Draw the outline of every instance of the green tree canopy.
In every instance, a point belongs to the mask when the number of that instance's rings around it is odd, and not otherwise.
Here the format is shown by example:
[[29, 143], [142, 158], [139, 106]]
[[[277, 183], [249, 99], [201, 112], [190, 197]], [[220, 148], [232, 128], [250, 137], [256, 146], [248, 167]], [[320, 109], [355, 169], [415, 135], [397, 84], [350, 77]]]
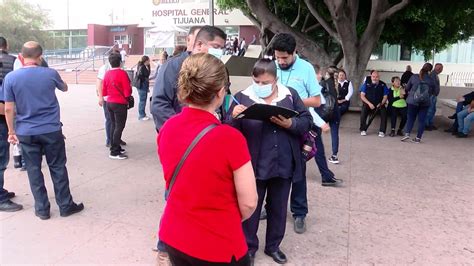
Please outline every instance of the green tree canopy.
[[263, 37], [261, 41], [266, 44], [274, 34], [285, 31], [294, 35], [298, 44], [298, 51], [312, 63], [324, 66], [337, 64], [341, 62], [349, 77], [357, 87], [364, 74], [371, 54], [377, 46], [384, 43], [395, 44], [401, 44], [422, 52], [429, 57], [434, 49], [439, 51], [451, 44], [461, 40], [465, 40], [474, 35], [474, 0], [443, 1], [439, 0], [325, 0], [321, 1], [309, 0], [217, 0], [217, 4], [223, 9], [239, 9], [259, 27]]
[[47, 46], [48, 40], [48, 36], [47, 32], [41, 30], [50, 25], [50, 21], [46, 13], [42, 9], [37, 6], [32, 5], [22, 0], [0, 0], [0, 35], [6, 38], [8, 42], [10, 52], [19, 52], [23, 44], [28, 41], [37, 41], [43, 45], [43, 47]]

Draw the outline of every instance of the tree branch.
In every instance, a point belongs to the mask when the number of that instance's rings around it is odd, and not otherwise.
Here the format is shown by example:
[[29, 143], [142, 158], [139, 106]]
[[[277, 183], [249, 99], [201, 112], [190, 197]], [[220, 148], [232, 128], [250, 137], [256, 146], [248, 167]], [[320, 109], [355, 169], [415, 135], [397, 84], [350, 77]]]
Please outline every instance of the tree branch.
[[315, 24], [311, 26], [306, 29], [305, 29], [304, 33], [307, 33], [315, 29], [316, 29], [322, 25], [318, 23]]
[[397, 4], [393, 6], [389, 9], [380, 15], [378, 20], [381, 21], [389, 18], [397, 12], [401, 10], [407, 6], [410, 2], [410, 0], [403, 0]]
[[292, 29], [293, 28], [296, 26], [300, 19], [301, 13], [301, 3], [302, 2], [298, 1], [298, 11], [297, 16], [291, 25]]
[[301, 31], [301, 32], [305, 32], [306, 26], [309, 19], [309, 15], [311, 14], [308, 13], [305, 18]]
[[251, 20], [254, 25], [261, 29], [262, 28], [262, 24], [258, 20], [252, 13], [244, 11], [241, 12], [250, 20]]
[[307, 5], [308, 9], [310, 12], [317, 20], [323, 27], [328, 33], [330, 36], [339, 42], [340, 42], [340, 38], [338, 34], [333, 28], [319, 13], [316, 9], [314, 5], [312, 4], [310, 0], [304, 0], [305, 4]]

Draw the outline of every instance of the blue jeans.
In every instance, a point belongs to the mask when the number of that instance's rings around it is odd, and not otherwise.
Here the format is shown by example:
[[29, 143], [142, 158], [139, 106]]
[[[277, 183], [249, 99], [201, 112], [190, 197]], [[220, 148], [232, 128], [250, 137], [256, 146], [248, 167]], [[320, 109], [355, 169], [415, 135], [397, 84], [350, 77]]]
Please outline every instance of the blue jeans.
[[458, 132], [461, 132], [467, 135], [470, 132], [472, 124], [474, 123], [474, 112], [469, 113], [468, 110], [468, 106], [466, 106], [462, 111], [457, 114], [458, 126]]
[[9, 158], [10, 156], [9, 152], [8, 133], [8, 129], [6, 124], [4, 123], [0, 123], [0, 203], [2, 203], [8, 200], [8, 199], [7, 195], [8, 191], [4, 189], [4, 173], [6, 169], [9, 162]]
[[146, 116], [145, 110], [146, 106], [147, 98], [149, 83], [147, 82], [142, 82], [139, 89], [138, 88], [139, 100], [138, 110], [139, 114], [139, 119], [140, 119]]
[[70, 191], [68, 174], [66, 166], [66, 160], [67, 162], [65, 147], [64, 137], [61, 130], [45, 134], [27, 136], [17, 135], [22, 146], [23, 151], [23, 155], [25, 159], [30, 186], [35, 202], [35, 212], [44, 215], [49, 214], [50, 208], [50, 204], [44, 182], [44, 176], [41, 170], [42, 158], [42, 151], [44, 151], [52, 180], [55, 194], [55, 198], [61, 212], [68, 210], [73, 203], [73, 200]]
[[[303, 180], [292, 184], [291, 198], [290, 207], [294, 217], [304, 217], [308, 214], [307, 192], [307, 188], [306, 175]], [[320, 172], [323, 181], [327, 181], [334, 178], [334, 173], [328, 169], [327, 161], [325, 155], [324, 146], [322, 140], [321, 129], [316, 127], [313, 128], [317, 133], [316, 142], [317, 152], [315, 156], [315, 160]]]
[[341, 117], [340, 109], [337, 106], [334, 110], [334, 115], [333, 120], [329, 122], [331, 134], [332, 146], [332, 155], [333, 155], [337, 156], [338, 152], [339, 142], [339, 129]]
[[433, 120], [436, 113], [437, 96], [433, 95], [430, 98], [430, 105], [428, 109], [425, 121], [425, 126], [433, 126]]
[[410, 104], [408, 104], [407, 124], [404, 132], [410, 134], [413, 128], [415, 121], [418, 116], [418, 129], [417, 138], [421, 139], [424, 132], [425, 126], [425, 121], [429, 106], [418, 106]]
[[111, 139], [112, 139], [111, 135], [111, 131], [112, 123], [110, 119], [110, 114], [107, 108], [107, 102], [104, 101], [103, 106], [104, 115], [105, 119], [105, 124], [106, 140], [106, 144], [111, 144]]
[[345, 114], [348, 110], [350, 106], [350, 101], [346, 101], [340, 104], [338, 104], [339, 110], [341, 116]]
[[455, 113], [455, 120], [451, 128], [452, 129], [455, 131], [457, 131], [459, 126], [458, 121], [457, 114], [462, 111], [464, 106], [464, 102], [458, 102], [456, 106]]

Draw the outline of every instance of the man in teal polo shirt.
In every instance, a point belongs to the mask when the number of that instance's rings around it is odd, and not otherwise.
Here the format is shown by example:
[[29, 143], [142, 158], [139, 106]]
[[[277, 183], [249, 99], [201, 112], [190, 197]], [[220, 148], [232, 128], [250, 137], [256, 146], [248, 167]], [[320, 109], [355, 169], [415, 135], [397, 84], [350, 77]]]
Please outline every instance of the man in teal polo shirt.
[[[296, 40], [291, 34], [282, 33], [274, 37], [272, 49], [273, 48], [276, 60], [277, 68], [277, 74], [280, 83], [296, 90], [306, 106], [308, 107], [316, 125], [314, 129], [317, 133], [316, 143], [317, 149], [315, 160], [321, 174], [323, 186], [335, 186], [343, 181], [335, 178], [333, 172], [329, 170], [324, 150], [321, 133], [321, 129], [326, 132], [330, 129], [327, 123], [315, 112], [314, 108], [319, 106], [324, 102], [324, 98], [321, 98], [321, 87], [317, 81], [314, 67], [308, 62], [300, 58], [296, 53]], [[302, 182], [293, 183], [291, 195], [291, 209], [294, 219], [294, 229], [296, 233], [304, 233], [306, 229], [305, 222], [305, 217], [308, 212], [307, 194], [306, 177]]]

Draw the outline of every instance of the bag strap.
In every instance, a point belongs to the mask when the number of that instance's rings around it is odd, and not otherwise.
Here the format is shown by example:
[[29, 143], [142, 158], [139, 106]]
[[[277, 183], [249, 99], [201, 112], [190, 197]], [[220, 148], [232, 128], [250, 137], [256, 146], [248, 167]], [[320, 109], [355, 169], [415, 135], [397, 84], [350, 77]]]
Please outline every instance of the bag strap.
[[176, 178], [180, 170], [186, 159], [190, 153], [199, 141], [211, 130], [218, 125], [216, 124], [211, 124], [205, 128], [196, 136], [183, 155], [181, 159], [175, 169], [171, 178], [170, 184], [168, 190], [168, 198], [171, 191], [171, 190], [176, 180]]
[[125, 100], [128, 101], [127, 96], [126, 98], [122, 91], [118, 88], [114, 82], [112, 83], [114, 87]]

